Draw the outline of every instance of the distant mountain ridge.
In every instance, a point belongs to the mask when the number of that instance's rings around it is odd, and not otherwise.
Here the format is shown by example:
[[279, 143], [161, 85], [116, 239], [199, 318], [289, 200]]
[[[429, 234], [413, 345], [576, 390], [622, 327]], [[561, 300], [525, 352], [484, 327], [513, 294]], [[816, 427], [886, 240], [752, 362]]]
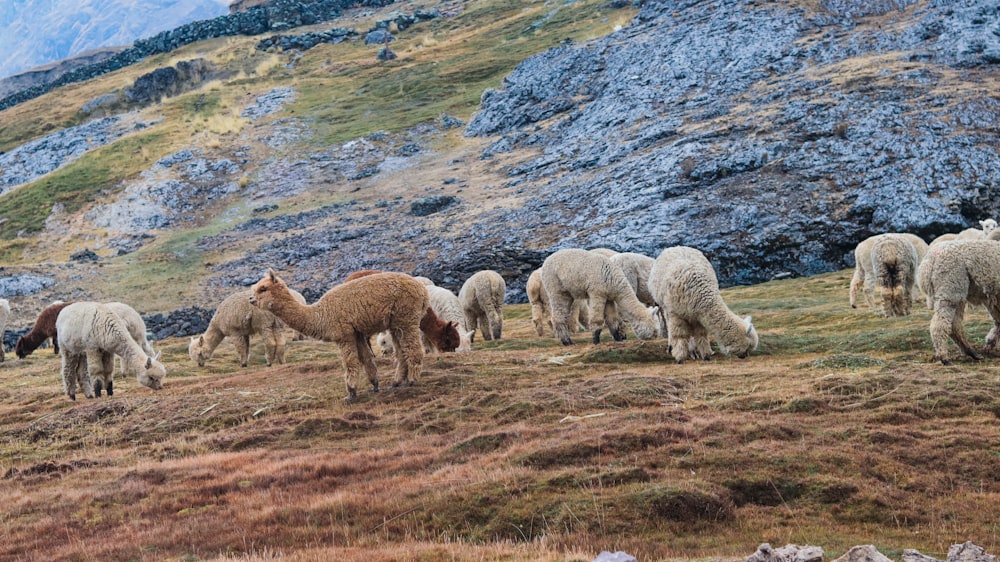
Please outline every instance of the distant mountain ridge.
[[135, 40], [178, 27], [188, 22], [212, 18], [228, 13], [226, 2], [219, 0], [82, 0], [70, 2], [51, 0], [15, 0], [0, 7], [0, 47], [6, 55], [0, 62], [0, 77], [5, 77], [103, 47], [129, 45]]

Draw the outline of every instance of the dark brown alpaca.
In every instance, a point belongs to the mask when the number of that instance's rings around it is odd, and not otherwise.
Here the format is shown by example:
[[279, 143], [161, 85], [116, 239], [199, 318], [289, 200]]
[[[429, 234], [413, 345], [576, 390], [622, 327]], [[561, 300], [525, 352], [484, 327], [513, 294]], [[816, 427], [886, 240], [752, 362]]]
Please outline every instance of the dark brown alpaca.
[[56, 321], [60, 311], [73, 302], [61, 302], [50, 305], [41, 311], [30, 331], [18, 339], [15, 345], [15, 352], [18, 358], [22, 359], [29, 355], [41, 345], [46, 339], [51, 338], [53, 343], [54, 353], [59, 354], [57, 339]]
[[428, 306], [426, 314], [422, 318], [420, 324], [420, 328], [426, 338], [438, 352], [452, 352], [456, 350], [461, 342], [459, 333], [454, 322], [444, 322], [437, 316], [432, 308]]

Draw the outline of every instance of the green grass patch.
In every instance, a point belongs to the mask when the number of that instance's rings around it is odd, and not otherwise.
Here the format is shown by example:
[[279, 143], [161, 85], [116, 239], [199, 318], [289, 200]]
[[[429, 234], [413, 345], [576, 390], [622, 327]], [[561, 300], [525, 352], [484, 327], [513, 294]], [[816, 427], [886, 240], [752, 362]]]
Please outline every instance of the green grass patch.
[[0, 198], [0, 216], [7, 219], [0, 227], [0, 238], [9, 240], [21, 235], [40, 232], [55, 203], [62, 203], [68, 213], [77, 211], [100, 191], [114, 187], [127, 178], [148, 167], [167, 152], [169, 144], [164, 133], [154, 131], [122, 138], [111, 144], [84, 155], [80, 159], [29, 184], [12, 191]]

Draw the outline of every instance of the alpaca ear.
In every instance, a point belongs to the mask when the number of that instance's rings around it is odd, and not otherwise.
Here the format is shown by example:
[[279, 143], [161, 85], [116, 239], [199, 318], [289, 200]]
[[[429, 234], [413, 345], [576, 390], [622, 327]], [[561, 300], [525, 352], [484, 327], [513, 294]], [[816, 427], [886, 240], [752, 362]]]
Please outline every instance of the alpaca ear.
[[204, 343], [203, 335], [202, 335], [198, 337], [198, 339], [199, 345], [203, 345]]
[[148, 356], [147, 355], [147, 360], [145, 365], [145, 369], [150, 369], [152, 366], [152, 358], [151, 358]]
[[272, 283], [276, 283], [278, 280], [276, 273], [273, 269], [269, 268], [266, 276]]
[[981, 227], [981, 228], [985, 228], [986, 224], [987, 224], [986, 221], [982, 220], [980, 220], [979, 223]]
[[153, 358], [154, 360], [159, 361], [160, 358], [162, 353], [162, 349], [155, 354]]
[[744, 319], [747, 328], [745, 333], [750, 334], [754, 329], [754, 328], [752, 324], [752, 320], [751, 316], [747, 315]]

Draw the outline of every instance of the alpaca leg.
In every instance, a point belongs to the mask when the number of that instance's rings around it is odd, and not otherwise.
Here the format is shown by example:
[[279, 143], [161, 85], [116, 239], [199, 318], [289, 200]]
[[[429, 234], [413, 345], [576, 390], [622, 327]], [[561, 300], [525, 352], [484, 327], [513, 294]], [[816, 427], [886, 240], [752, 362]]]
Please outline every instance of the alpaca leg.
[[605, 317], [607, 302], [605, 298], [599, 296], [589, 295], [588, 304], [590, 312], [590, 329], [593, 334], [593, 343], [596, 344], [600, 343], [600, 336], [602, 329], [606, 324]]
[[487, 317], [493, 337], [493, 339], [498, 340], [502, 339], [503, 321], [503, 314], [501, 305], [494, 307], [490, 307], [486, 309]]
[[[250, 335], [244, 336], [237, 336], [234, 341], [239, 361], [241, 367], [247, 367], [250, 347]], [[268, 366], [270, 366], [270, 361], [268, 361]]]
[[570, 334], [569, 326], [572, 303], [573, 303], [572, 297], [567, 294], [555, 294], [549, 293], [549, 300], [554, 336], [560, 340], [563, 345], [572, 345]]
[[353, 338], [348, 341], [336, 341], [340, 352], [343, 365], [345, 372], [345, 382], [348, 393], [348, 395], [345, 399], [346, 403], [357, 399], [357, 389], [362, 367], [358, 353], [357, 345]]
[[396, 328], [392, 328], [393, 338], [396, 345], [397, 372], [392, 386], [404, 384], [410, 385], [416, 383], [419, 378], [423, 356], [423, 350], [419, 335], [419, 329]]
[[[108, 352], [102, 352], [102, 368], [104, 375], [106, 393], [109, 397], [113, 395], [113, 384], [115, 373], [115, 354]], [[122, 362], [122, 368], [123, 374], [125, 369], [124, 359]]]
[[489, 341], [493, 341], [493, 332], [490, 326], [488, 316], [483, 312], [477, 314], [476, 320], [477, 324], [477, 329], [482, 333], [485, 340]]
[[690, 345], [689, 341], [691, 334], [689, 324], [675, 314], [668, 314], [668, 330], [669, 336], [668, 340], [672, 355], [677, 363], [681, 364], [689, 357]]
[[876, 307], [875, 291], [876, 287], [875, 277], [874, 273], [869, 273], [864, 275], [863, 284], [863, 291], [866, 305], [874, 310]]
[[359, 332], [355, 332], [355, 343], [359, 358], [372, 388], [372, 392], [379, 392], [379, 384], [377, 371], [377, 367], [374, 360], [374, 354], [371, 348], [369, 337]]
[[1000, 340], [1000, 305], [994, 305], [986, 307], [993, 321], [993, 325], [986, 338], [986, 342], [983, 350], [984, 354], [991, 354]]
[[966, 306], [965, 301], [961, 301], [956, 307], [952, 327], [951, 337], [966, 355], [976, 360], [981, 360], [982, 358], [974, 349], [972, 345], [968, 342], [964, 329], [964, 314]]
[[281, 327], [274, 328], [274, 344], [275, 348], [274, 357], [278, 364], [285, 364], [286, 360], [286, 340], [284, 331]]
[[78, 370], [79, 364], [85, 360], [85, 356], [76, 354], [63, 353], [61, 356], [61, 371], [64, 393], [69, 396], [71, 400], [76, 400], [76, 394], [78, 387]]
[[544, 306], [540, 303], [536, 302], [536, 303], [531, 304], [531, 315], [532, 321], [535, 331], [538, 336], [542, 336], [544, 335], [546, 320], [546, 312]]
[[693, 323], [691, 326], [691, 336], [689, 340], [690, 352], [690, 356], [695, 359], [709, 360], [713, 354], [709, 335], [705, 326], [700, 323]]
[[99, 350], [88, 350], [85, 355], [85, 361], [81, 363], [80, 374], [81, 386], [85, 396], [89, 398], [99, 397], [103, 384], [104, 377], [103, 372], [103, 353]]
[[626, 333], [624, 321], [619, 317], [615, 303], [611, 301], [606, 301], [604, 309], [605, 324], [615, 341], [622, 341], [626, 339]]
[[571, 317], [576, 323], [575, 332], [582, 332], [587, 331], [590, 320], [589, 308], [586, 301], [578, 300], [573, 300], [573, 310]]
[[864, 283], [864, 274], [859, 263], [856, 267], [850, 286], [849, 298], [851, 307], [856, 309], [856, 296], [858, 291]]

